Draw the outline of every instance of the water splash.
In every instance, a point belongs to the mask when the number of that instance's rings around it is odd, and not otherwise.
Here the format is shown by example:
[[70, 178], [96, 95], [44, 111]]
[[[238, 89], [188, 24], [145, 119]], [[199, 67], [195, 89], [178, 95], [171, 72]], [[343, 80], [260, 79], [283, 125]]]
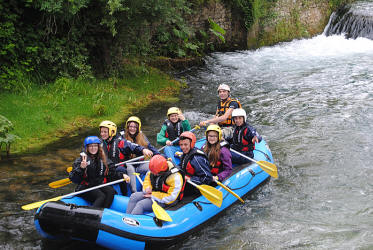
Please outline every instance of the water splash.
[[331, 16], [328, 24], [323, 33], [328, 36], [335, 34], [344, 34], [346, 38], [351, 38], [355, 39], [358, 37], [364, 37], [373, 40], [373, 2], [358, 2], [353, 4], [344, 6], [339, 9], [334, 13]]

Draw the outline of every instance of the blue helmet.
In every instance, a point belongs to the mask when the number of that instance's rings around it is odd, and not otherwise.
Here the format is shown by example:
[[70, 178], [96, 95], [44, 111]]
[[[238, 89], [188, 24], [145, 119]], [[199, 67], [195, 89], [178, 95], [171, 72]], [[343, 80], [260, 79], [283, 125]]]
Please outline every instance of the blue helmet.
[[94, 143], [100, 144], [101, 144], [101, 143], [100, 139], [96, 136], [89, 136], [87, 137], [86, 137], [84, 141], [84, 146], [86, 150], [87, 146], [87, 145], [92, 144], [96, 144]]

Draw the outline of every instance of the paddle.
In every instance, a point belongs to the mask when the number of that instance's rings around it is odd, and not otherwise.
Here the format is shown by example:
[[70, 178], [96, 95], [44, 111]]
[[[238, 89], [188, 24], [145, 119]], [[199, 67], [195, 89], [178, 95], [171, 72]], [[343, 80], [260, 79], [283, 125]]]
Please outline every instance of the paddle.
[[235, 153], [245, 158], [250, 160], [251, 161], [256, 163], [266, 172], [271, 176], [275, 178], [278, 178], [278, 171], [276, 165], [272, 163], [265, 161], [256, 161], [256, 160], [249, 157], [231, 148], [230, 150]]
[[[63, 179], [59, 180], [49, 183], [49, 187], [53, 188], [57, 188], [65, 186], [73, 182], [68, 178]], [[140, 164], [150, 162], [148, 161], [141, 161], [137, 162], [132, 162], [130, 163], [134, 165], [136, 164]], [[68, 173], [72, 171], [72, 167], [68, 167], [67, 170]]]
[[[152, 198], [151, 197], [152, 203], [152, 208], [155, 215], [159, 220], [168, 221], [172, 222], [172, 219], [166, 211]], [[143, 182], [139, 176], [139, 173], [133, 173], [137, 178], [139, 182], [143, 185]]]
[[22, 209], [25, 210], [29, 210], [40, 207], [42, 205], [47, 202], [52, 201], [56, 201], [61, 200], [61, 199], [66, 197], [73, 196], [87, 192], [107, 186], [122, 182], [125, 179], [120, 179], [115, 181], [103, 184], [93, 187], [79, 191], [56, 197], [49, 199], [41, 201], [36, 202], [22, 206]]
[[216, 180], [214, 180], [217, 184], [230, 193], [243, 203], [244, 203], [244, 200], [229, 188], [227, 186], [220, 182]]
[[[68, 178], [63, 179], [59, 180], [49, 183], [49, 187], [53, 188], [57, 188], [62, 187], [71, 183], [72, 183], [70, 179]], [[68, 167], [66, 170], [69, 174], [72, 170], [72, 167]]]
[[204, 185], [198, 185], [193, 182], [189, 180], [187, 180], [187, 182], [197, 188], [205, 198], [218, 207], [222, 207], [221, 206], [223, 200], [223, 196], [221, 191], [211, 186], [203, 184]]

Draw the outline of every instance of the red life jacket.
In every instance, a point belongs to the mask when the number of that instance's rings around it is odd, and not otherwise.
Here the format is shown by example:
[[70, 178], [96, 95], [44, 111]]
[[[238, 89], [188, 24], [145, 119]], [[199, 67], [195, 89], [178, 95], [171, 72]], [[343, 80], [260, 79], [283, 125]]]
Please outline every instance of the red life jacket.
[[120, 161], [127, 160], [126, 156], [124, 155], [120, 152], [119, 147], [123, 147], [124, 143], [124, 142], [121, 137], [115, 136], [117, 137], [112, 138], [112, 139], [109, 143], [105, 141], [103, 143], [103, 148], [106, 155], [112, 162], [116, 164], [120, 162]]
[[247, 123], [244, 124], [244, 125], [240, 127], [236, 127], [234, 131], [233, 138], [232, 148], [238, 151], [245, 152], [249, 151], [253, 151], [255, 147], [255, 144], [252, 143], [252, 141], [247, 141], [245, 138], [246, 135], [248, 130]]
[[189, 153], [185, 155], [185, 153], [182, 157], [181, 162], [181, 168], [189, 178], [195, 174], [195, 170], [193, 166], [190, 163], [191, 160], [195, 154], [201, 155], [205, 157], [207, 160], [207, 158], [203, 151], [200, 150], [196, 148], [192, 148]]
[[[219, 155], [219, 160], [217, 162], [215, 166], [210, 165], [210, 169], [212, 174], [215, 176], [219, 173], [223, 171], [223, 166]], [[220, 146], [223, 147], [229, 147], [229, 144], [225, 141], [224, 140], [220, 142]]]

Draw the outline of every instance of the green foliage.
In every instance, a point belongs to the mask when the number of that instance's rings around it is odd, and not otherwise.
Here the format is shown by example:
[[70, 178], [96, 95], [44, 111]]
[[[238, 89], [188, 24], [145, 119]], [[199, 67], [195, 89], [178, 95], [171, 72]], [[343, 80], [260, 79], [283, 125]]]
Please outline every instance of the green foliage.
[[209, 30], [216, 36], [224, 43], [225, 43], [225, 39], [224, 36], [226, 32], [225, 30], [212, 20], [213, 19], [208, 18], [208, 21], [210, 25], [210, 29]]
[[10, 133], [14, 128], [12, 123], [5, 117], [1, 115], [0, 116], [0, 150], [1, 150], [3, 145], [5, 145], [5, 148], [8, 152], [9, 150], [10, 144], [12, 143], [19, 138], [18, 136]]

